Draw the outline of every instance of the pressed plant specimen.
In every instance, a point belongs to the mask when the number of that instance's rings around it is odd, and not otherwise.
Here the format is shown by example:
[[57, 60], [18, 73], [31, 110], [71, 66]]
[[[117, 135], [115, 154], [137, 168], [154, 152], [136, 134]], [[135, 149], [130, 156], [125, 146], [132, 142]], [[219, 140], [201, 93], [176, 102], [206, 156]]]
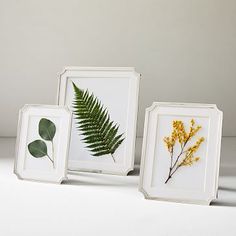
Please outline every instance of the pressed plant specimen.
[[[38, 130], [39, 135], [43, 140], [38, 139], [28, 144], [28, 149], [30, 153], [33, 157], [38, 158], [47, 157], [52, 163], [54, 169], [54, 145], [53, 140], [56, 132], [56, 128], [55, 124], [51, 121], [45, 118], [43, 118], [39, 121]], [[48, 150], [47, 145], [45, 141], [49, 141], [51, 143], [52, 149], [52, 153], [51, 157], [48, 153]]]
[[[183, 121], [178, 120], [174, 120], [172, 124], [172, 132], [170, 136], [168, 137], [164, 137], [163, 141], [166, 145], [168, 151], [170, 155], [170, 165], [167, 180], [166, 178], [165, 184], [168, 183], [168, 182], [180, 167], [189, 166], [199, 161], [200, 157], [197, 157], [194, 155], [197, 151], [204, 140], [204, 137], [199, 137], [193, 145], [188, 146], [189, 142], [197, 133], [202, 127], [200, 126], [196, 126], [193, 118], [190, 122], [190, 127], [189, 132], [186, 132]], [[178, 155], [175, 155], [174, 149], [178, 143], [180, 146], [180, 151]]]
[[97, 97], [96, 97], [87, 90], [85, 91], [79, 88], [73, 83], [73, 85], [75, 96], [73, 104], [74, 114], [77, 121], [78, 129], [84, 137], [82, 140], [87, 146], [85, 147], [88, 148], [93, 156], [101, 156], [105, 155], [110, 154], [115, 163], [114, 153], [124, 140], [123, 134], [118, 134], [119, 125], [110, 120], [110, 116], [107, 109], [101, 103]]

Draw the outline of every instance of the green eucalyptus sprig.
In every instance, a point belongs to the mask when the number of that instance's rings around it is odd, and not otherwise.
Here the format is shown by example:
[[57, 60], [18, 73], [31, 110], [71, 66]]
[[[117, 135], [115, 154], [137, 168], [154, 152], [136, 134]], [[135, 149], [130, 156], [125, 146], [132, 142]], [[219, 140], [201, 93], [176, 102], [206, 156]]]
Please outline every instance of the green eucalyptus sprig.
[[[33, 157], [38, 158], [47, 157], [52, 163], [54, 168], [54, 145], [53, 140], [56, 133], [56, 128], [55, 124], [51, 121], [45, 118], [42, 118], [39, 123], [38, 127], [38, 131], [39, 135], [43, 140], [38, 139], [28, 144], [28, 149], [30, 153]], [[52, 148], [52, 152], [51, 157], [48, 153], [48, 150], [47, 145], [45, 141], [47, 141], [51, 142]]]

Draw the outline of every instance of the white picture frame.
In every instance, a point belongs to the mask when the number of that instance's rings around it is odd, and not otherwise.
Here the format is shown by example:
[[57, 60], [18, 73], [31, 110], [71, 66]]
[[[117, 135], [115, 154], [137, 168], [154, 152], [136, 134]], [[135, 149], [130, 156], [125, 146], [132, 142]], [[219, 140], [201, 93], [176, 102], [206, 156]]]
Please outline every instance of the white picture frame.
[[[214, 105], [206, 104], [168, 103], [154, 102], [151, 107], [146, 109], [142, 153], [139, 189], [144, 195], [148, 199], [164, 200], [169, 201], [209, 205], [212, 200], [217, 198], [221, 142], [223, 113]], [[182, 123], [184, 128], [185, 132], [181, 132]]]
[[119, 126], [118, 135], [123, 133], [125, 138], [121, 145], [117, 148], [112, 159], [109, 154], [102, 156], [94, 157], [91, 152], [81, 140], [83, 136], [78, 130], [74, 122], [78, 121], [73, 114], [72, 122], [71, 141], [69, 156], [69, 163], [68, 167], [70, 171], [84, 171], [109, 174], [122, 175], [127, 175], [134, 167], [135, 149], [136, 129], [138, 105], [139, 84], [140, 76], [133, 68], [125, 67], [120, 68], [112, 67], [66, 67], [60, 77], [58, 89], [58, 104], [68, 106], [73, 113], [72, 103], [75, 98], [75, 92], [73, 88], [72, 82], [76, 84], [80, 89], [84, 91], [88, 90], [89, 94], [93, 94], [107, 110], [112, 121]]
[[71, 120], [72, 116], [71, 113], [67, 107], [52, 105], [26, 105], [20, 110], [19, 115], [16, 148], [16, 154], [15, 159], [14, 172], [20, 180], [21, 179], [35, 181], [55, 183], [61, 183], [62, 181], [67, 179], [67, 166], [69, 145], [71, 126]]

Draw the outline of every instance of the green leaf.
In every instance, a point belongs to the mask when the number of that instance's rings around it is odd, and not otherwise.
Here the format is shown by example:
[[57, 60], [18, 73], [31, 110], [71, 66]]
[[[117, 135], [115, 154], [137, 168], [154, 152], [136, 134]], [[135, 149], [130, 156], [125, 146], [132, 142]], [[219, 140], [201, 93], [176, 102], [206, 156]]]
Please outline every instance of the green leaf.
[[85, 91], [79, 88], [73, 83], [74, 93], [75, 91], [75, 97], [73, 103], [73, 111], [76, 121], [77, 127], [83, 136], [82, 141], [87, 144], [86, 148], [87, 148], [91, 151], [91, 155], [96, 156], [102, 156], [108, 154], [113, 154], [123, 141], [123, 134], [118, 134], [119, 126], [112, 121], [111, 122], [110, 116], [107, 109], [101, 103], [101, 101], [87, 90]]
[[41, 140], [36, 140], [34, 141], [29, 144], [28, 145], [28, 149], [31, 155], [37, 158], [42, 158], [40, 157], [48, 156], [47, 151], [47, 147], [45, 142]]
[[40, 135], [42, 139], [49, 141], [52, 141], [54, 137], [56, 132], [56, 128], [55, 124], [51, 121], [45, 118], [42, 118], [39, 123], [39, 135]]

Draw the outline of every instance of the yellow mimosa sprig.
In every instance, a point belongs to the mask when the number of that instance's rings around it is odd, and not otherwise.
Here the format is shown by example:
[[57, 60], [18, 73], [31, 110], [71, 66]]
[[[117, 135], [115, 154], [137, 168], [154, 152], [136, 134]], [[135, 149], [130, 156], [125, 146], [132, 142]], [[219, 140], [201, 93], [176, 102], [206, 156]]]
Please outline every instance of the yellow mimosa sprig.
[[[200, 157], [195, 157], [194, 155], [197, 151], [204, 140], [204, 137], [199, 138], [195, 143], [195, 144], [189, 147], [186, 147], [189, 142], [197, 133], [202, 127], [200, 126], [196, 126], [193, 118], [190, 122], [190, 125], [189, 132], [186, 132], [183, 121], [178, 120], [174, 120], [172, 124], [172, 132], [170, 136], [163, 139], [164, 142], [170, 155], [170, 164], [168, 176], [165, 182], [166, 183], [171, 179], [173, 175], [180, 167], [185, 166], [191, 166], [194, 162], [198, 162], [200, 159]], [[174, 158], [174, 148], [177, 143], [179, 143], [180, 147], [180, 152], [178, 156]]]

